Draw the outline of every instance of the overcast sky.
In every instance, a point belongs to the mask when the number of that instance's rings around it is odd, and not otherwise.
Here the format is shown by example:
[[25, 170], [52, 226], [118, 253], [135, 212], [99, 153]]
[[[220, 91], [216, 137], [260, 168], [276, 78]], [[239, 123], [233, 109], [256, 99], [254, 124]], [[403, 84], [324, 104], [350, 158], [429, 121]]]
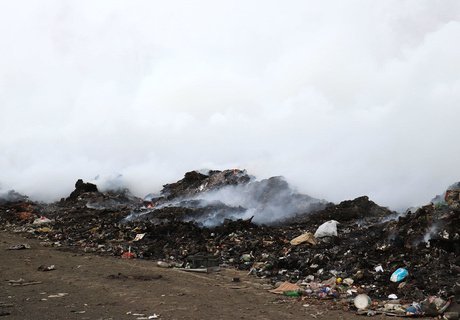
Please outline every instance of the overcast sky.
[[283, 174], [301, 192], [336, 202], [366, 194], [379, 204], [396, 208], [425, 203], [451, 183], [460, 180], [460, 0], [318, 1], [105, 1], [1, 1], [0, 8], [0, 183], [4, 191], [13, 188], [38, 199], [53, 200], [68, 194], [77, 178], [112, 177], [122, 174], [124, 183], [140, 196], [159, 190], [162, 184], [180, 179], [185, 171], [203, 168], [244, 168], [260, 178]]

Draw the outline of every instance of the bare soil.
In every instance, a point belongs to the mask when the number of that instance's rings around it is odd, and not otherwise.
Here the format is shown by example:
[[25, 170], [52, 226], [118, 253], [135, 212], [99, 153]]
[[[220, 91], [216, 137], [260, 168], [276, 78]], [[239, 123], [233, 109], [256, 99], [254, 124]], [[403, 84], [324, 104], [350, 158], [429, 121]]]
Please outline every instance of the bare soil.
[[[26, 238], [22, 235], [0, 232], [0, 312], [1, 318], [6, 320], [49, 319], [142, 319], [157, 314], [162, 319], [341, 319], [353, 319], [360, 317], [349, 311], [344, 311], [347, 307], [339, 302], [311, 300], [303, 300], [275, 295], [267, 291], [267, 282], [232, 269], [225, 269], [218, 272], [207, 274], [190, 273], [174, 269], [159, 268], [153, 261], [139, 260], [126, 260], [115, 257], [101, 256], [41, 246], [38, 240]], [[6, 250], [13, 244], [28, 243], [32, 248], [20, 250]], [[55, 265], [55, 270], [45, 272], [37, 270], [40, 265]], [[386, 316], [376, 316], [372, 319], [384, 319]], [[235, 277], [240, 278], [240, 282], [232, 282]], [[9, 280], [19, 280], [16, 284]]]

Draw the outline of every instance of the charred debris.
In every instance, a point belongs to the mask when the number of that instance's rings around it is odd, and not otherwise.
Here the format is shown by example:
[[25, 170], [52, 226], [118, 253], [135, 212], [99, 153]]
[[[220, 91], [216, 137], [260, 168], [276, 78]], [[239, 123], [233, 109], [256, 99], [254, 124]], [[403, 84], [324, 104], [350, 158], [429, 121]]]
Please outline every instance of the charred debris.
[[[282, 281], [294, 283], [321, 282], [333, 278], [352, 279], [348, 285], [375, 298], [386, 299], [391, 293], [409, 301], [420, 300], [432, 294], [443, 298], [460, 299], [459, 273], [460, 269], [460, 202], [458, 185], [451, 186], [445, 194], [436, 198], [428, 205], [399, 214], [376, 204], [365, 196], [335, 204], [295, 192], [282, 177], [275, 177], [259, 181], [242, 170], [231, 170], [202, 172], [194, 171], [186, 173], [182, 180], [165, 185], [159, 194], [150, 194], [143, 199], [134, 196], [127, 190], [100, 192], [96, 185], [78, 180], [69, 197], [50, 204], [37, 203], [13, 191], [0, 197], [0, 222], [3, 229], [18, 232], [26, 232], [42, 240], [43, 245], [107, 255], [121, 256], [129, 251], [130, 257], [161, 260], [172, 266], [184, 267], [191, 261], [190, 257], [212, 257], [217, 264], [246, 270], [255, 276], [270, 279], [273, 284]], [[333, 220], [337, 235], [317, 237], [313, 235], [321, 224]], [[409, 270], [409, 275], [401, 282], [390, 282], [390, 276], [398, 268]]]

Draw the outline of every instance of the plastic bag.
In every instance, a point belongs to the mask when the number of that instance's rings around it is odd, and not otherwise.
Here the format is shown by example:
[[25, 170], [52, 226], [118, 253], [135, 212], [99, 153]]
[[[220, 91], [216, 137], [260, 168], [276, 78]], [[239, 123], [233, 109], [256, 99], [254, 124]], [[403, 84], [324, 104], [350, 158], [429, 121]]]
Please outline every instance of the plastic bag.
[[399, 268], [391, 275], [390, 280], [390, 281], [395, 282], [399, 282], [401, 281], [408, 276], [408, 270], [404, 268]]
[[315, 238], [327, 237], [336, 236], [338, 235], [337, 230], [337, 226], [340, 222], [333, 220], [331, 220], [326, 222], [319, 226], [314, 235]]

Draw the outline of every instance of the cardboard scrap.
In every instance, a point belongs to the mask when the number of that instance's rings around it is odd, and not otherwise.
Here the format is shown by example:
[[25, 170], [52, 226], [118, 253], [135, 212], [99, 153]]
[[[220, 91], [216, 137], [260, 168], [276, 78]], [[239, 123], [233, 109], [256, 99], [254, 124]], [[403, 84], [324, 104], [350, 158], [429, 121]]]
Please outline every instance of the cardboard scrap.
[[282, 294], [287, 291], [296, 291], [301, 289], [298, 285], [290, 283], [291, 282], [283, 282], [279, 287], [275, 289], [269, 290], [269, 292], [277, 294]]
[[295, 238], [290, 241], [291, 245], [298, 245], [306, 242], [312, 245], [316, 245], [317, 243], [317, 241], [315, 237], [312, 233], [308, 232], [305, 233]]

